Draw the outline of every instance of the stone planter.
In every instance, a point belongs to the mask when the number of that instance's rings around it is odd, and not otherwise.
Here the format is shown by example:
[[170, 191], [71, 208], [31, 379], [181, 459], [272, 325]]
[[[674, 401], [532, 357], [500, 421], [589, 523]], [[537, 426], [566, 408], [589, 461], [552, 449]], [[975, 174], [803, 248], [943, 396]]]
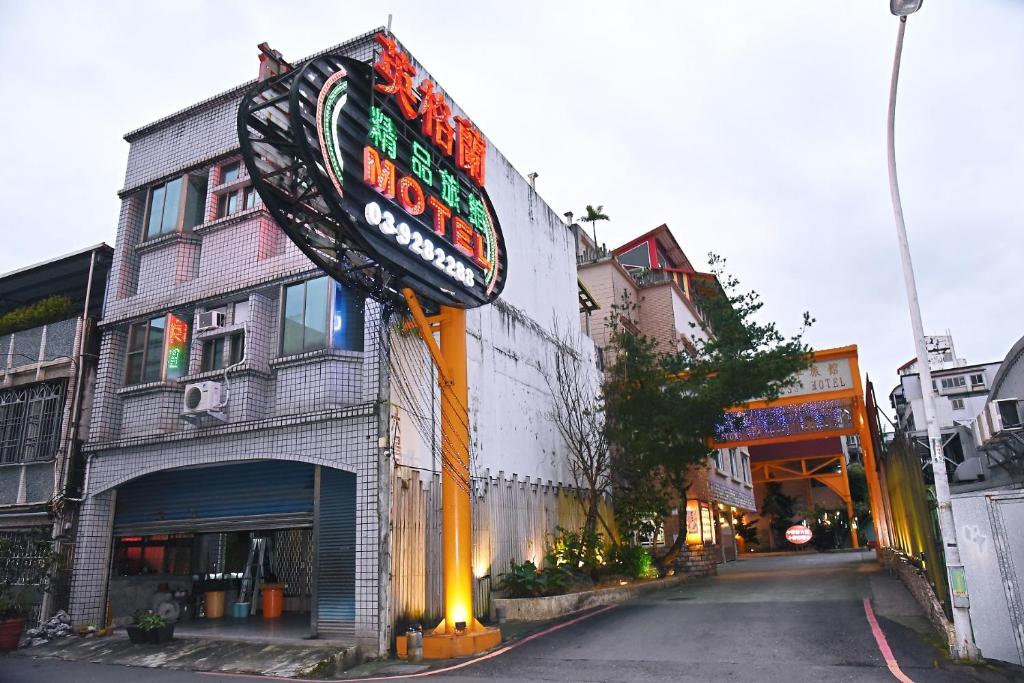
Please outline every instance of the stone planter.
[[491, 602], [491, 619], [495, 621], [498, 611], [503, 612], [504, 618], [511, 621], [542, 621], [603, 605], [617, 604], [649, 591], [673, 587], [686, 582], [687, 577], [678, 575], [672, 577], [635, 583], [624, 586], [615, 586], [555, 596], [532, 598], [493, 598]]

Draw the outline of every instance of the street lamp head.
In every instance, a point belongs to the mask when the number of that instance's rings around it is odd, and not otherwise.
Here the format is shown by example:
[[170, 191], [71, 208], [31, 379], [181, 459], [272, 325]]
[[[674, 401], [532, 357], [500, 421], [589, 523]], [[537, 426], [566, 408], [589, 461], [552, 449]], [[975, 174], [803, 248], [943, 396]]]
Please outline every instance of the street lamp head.
[[922, 7], [923, 0], [890, 0], [890, 10], [893, 15], [904, 17], [917, 11]]

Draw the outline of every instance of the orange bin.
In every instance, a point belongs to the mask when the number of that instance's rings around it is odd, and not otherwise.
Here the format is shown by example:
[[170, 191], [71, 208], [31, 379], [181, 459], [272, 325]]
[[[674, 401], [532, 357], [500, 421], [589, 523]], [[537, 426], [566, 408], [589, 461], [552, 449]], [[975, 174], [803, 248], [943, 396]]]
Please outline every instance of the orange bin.
[[261, 588], [262, 596], [262, 612], [263, 618], [268, 619], [280, 618], [283, 610], [284, 594], [285, 584], [263, 584]]

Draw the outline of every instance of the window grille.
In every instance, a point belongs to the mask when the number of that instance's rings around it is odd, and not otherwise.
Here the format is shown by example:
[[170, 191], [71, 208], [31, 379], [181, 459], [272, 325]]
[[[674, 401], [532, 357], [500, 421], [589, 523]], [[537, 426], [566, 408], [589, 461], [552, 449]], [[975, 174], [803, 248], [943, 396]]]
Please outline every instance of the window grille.
[[0, 463], [5, 464], [44, 461], [54, 459], [59, 445], [62, 413], [65, 391], [65, 382], [45, 382], [0, 391]]

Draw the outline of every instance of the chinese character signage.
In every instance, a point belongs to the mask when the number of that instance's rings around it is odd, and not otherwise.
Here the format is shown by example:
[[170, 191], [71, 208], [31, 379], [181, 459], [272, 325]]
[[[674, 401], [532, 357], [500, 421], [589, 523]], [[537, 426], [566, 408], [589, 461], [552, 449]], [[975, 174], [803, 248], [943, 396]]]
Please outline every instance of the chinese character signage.
[[484, 305], [497, 297], [504, 285], [507, 263], [499, 224], [487, 193], [487, 141], [470, 119], [453, 113], [449, 99], [432, 80], [421, 78], [409, 56], [388, 36], [377, 34], [372, 64], [333, 55], [318, 57], [299, 69], [261, 84], [243, 102], [239, 114], [239, 131], [246, 163], [263, 200], [287, 233], [315, 262], [340, 281], [384, 299], [408, 286], [432, 302], [465, 307]]
[[780, 392], [780, 397], [800, 396], [838, 391], [853, 391], [854, 385], [850, 362], [848, 358], [835, 358], [837, 359], [815, 361], [811, 366], [803, 370], [798, 374], [796, 383]]
[[189, 323], [185, 319], [169, 312], [166, 323], [165, 378], [168, 379], [177, 379], [188, 373], [188, 353]]

